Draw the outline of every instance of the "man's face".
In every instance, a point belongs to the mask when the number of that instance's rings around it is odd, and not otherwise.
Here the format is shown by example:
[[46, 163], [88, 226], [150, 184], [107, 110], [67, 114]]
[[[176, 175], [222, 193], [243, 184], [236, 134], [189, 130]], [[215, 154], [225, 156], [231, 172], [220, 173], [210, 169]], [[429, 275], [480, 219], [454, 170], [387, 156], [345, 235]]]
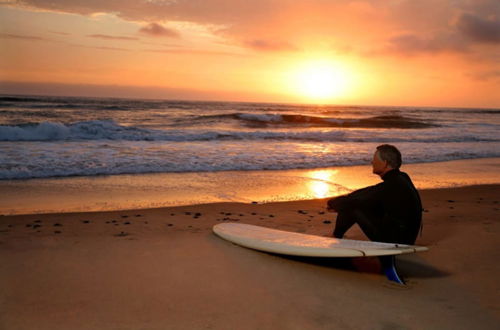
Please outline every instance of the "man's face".
[[387, 161], [382, 160], [379, 155], [379, 153], [380, 152], [376, 151], [373, 157], [372, 163], [373, 171], [374, 174], [381, 175], [385, 173], [388, 169], [388, 166]]

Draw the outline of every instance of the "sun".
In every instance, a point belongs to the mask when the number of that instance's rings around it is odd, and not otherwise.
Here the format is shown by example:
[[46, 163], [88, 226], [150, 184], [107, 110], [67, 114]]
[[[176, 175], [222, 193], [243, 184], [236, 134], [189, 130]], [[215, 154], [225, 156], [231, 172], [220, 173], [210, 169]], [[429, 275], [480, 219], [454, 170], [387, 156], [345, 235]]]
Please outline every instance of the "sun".
[[348, 85], [348, 75], [345, 69], [338, 65], [330, 61], [324, 60], [317, 60], [315, 61], [310, 61], [298, 66], [294, 74], [295, 92], [309, 100], [309, 101], [318, 102], [330, 101], [343, 96], [346, 92]]

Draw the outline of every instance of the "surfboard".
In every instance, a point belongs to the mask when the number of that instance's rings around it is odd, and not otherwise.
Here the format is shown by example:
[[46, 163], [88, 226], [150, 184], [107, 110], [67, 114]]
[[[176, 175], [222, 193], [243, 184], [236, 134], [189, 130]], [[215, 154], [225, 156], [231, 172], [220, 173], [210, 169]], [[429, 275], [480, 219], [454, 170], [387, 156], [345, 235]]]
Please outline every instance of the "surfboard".
[[223, 223], [213, 226], [213, 232], [220, 237], [241, 246], [257, 250], [273, 253], [296, 256], [321, 257], [353, 257], [376, 256], [385, 256], [412, 253], [429, 250], [427, 247], [410, 245], [343, 239], [305, 234], [274, 229], [259, 226], [237, 223]]
[[396, 255], [427, 251], [427, 247], [421, 246], [389, 243], [342, 239], [285, 231], [252, 225], [236, 223], [222, 223], [213, 226], [213, 232], [220, 237], [226, 240], [241, 246], [261, 251], [292, 256], [315, 257], [356, 257], [379, 256], [382, 266], [382, 270], [389, 280], [404, 285], [403, 279], [398, 275], [395, 264], [395, 257]]

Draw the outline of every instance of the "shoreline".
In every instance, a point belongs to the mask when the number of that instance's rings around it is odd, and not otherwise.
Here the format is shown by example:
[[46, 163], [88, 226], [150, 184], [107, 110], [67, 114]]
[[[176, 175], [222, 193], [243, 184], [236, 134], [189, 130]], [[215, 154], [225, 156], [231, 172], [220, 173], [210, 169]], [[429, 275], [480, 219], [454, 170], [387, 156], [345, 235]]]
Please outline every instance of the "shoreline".
[[[141, 209], [224, 202], [235, 202], [248, 203], [253, 202], [266, 203], [284, 201], [309, 200], [337, 196], [381, 181], [379, 177], [372, 174], [370, 165], [358, 165], [327, 168], [295, 170], [250, 171], [142, 174], [93, 177], [78, 177], [0, 181], [0, 195], [5, 196], [0, 202], [0, 215], [59, 213]], [[456, 187], [500, 183], [500, 158], [481, 158], [475, 159], [427, 163], [403, 164], [402, 170], [408, 173], [418, 189]]]
[[[326, 199], [303, 200], [260, 204], [230, 202], [121, 211], [0, 216], [0, 257], [4, 265], [0, 269], [0, 327], [16, 329], [139, 329], [274, 329], [278, 328], [331, 329], [333, 323], [343, 328], [382, 328], [496, 329], [500, 320], [498, 244], [500, 203], [499, 184], [449, 188], [423, 189], [421, 195], [424, 207], [424, 231], [415, 244], [430, 247], [428, 252], [397, 256], [399, 271], [408, 284], [404, 289], [390, 284], [381, 273], [377, 258], [354, 258], [349, 267], [337, 259], [290, 258], [239, 247], [212, 234], [212, 226], [221, 222], [239, 222], [302, 233], [325, 236], [331, 235], [336, 214], [326, 212]], [[355, 226], [347, 232], [346, 238], [366, 240], [359, 227]]]

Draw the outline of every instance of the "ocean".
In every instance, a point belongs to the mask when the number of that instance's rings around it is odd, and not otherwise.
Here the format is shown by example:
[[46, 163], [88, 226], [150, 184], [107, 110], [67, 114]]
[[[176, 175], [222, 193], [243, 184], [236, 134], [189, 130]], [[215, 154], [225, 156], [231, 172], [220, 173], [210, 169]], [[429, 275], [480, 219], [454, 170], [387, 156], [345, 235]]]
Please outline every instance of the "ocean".
[[500, 109], [375, 106], [353, 106], [215, 102], [68, 97], [1, 95], [0, 100], [0, 180], [129, 174], [308, 169], [368, 164], [377, 145], [385, 143], [395, 144], [402, 152], [404, 163], [420, 163], [479, 158], [500, 157]]

